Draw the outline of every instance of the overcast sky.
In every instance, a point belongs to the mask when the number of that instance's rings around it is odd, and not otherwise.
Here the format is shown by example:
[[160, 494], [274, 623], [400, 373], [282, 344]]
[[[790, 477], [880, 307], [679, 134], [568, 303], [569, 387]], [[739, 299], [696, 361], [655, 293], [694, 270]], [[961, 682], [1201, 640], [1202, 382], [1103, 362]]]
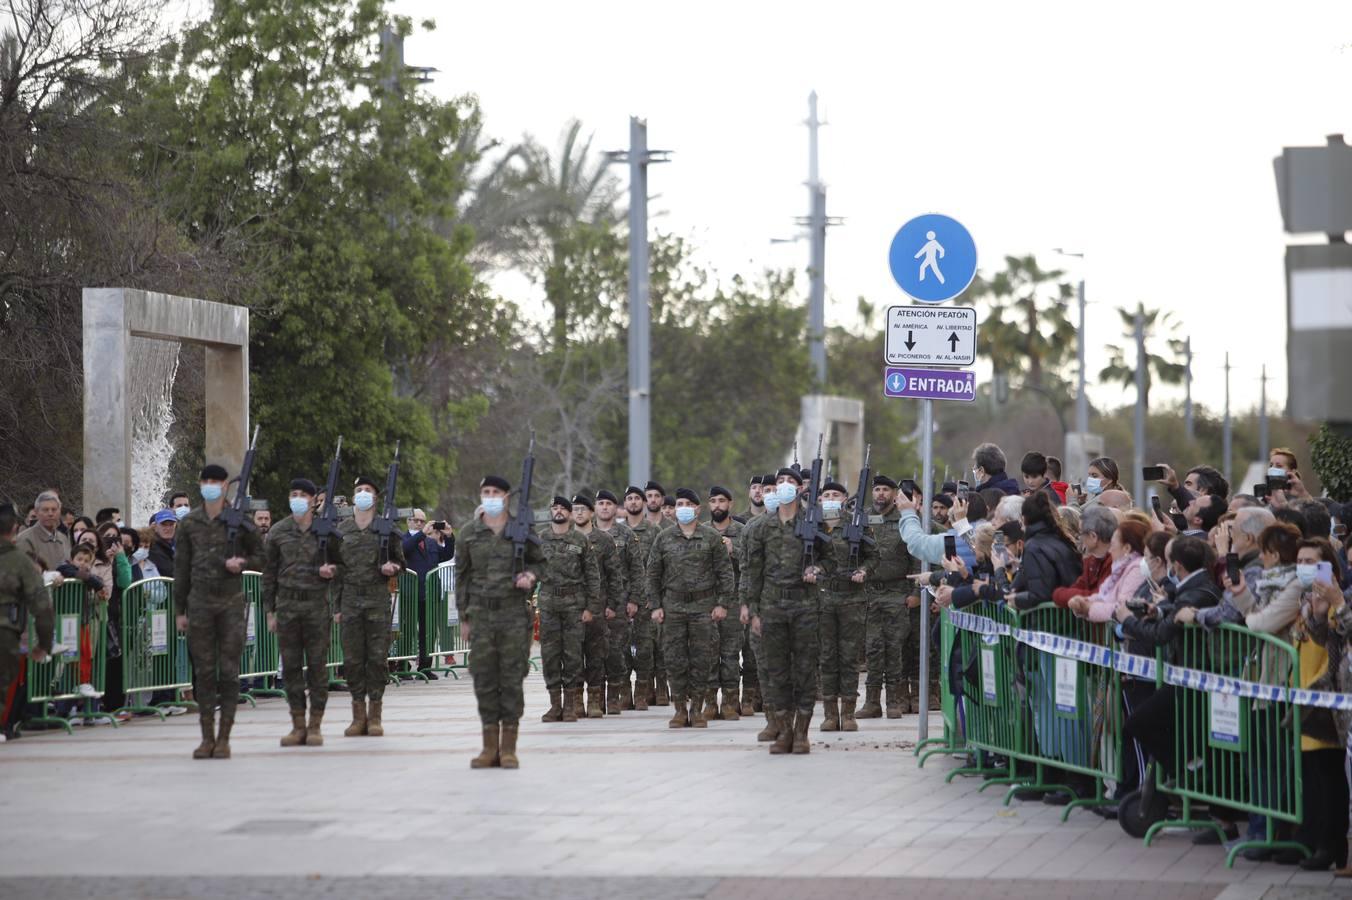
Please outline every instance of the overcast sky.
[[[791, 236], [807, 205], [807, 94], [815, 88], [829, 124], [821, 133], [821, 167], [830, 213], [846, 220], [828, 235], [827, 259], [828, 321], [853, 322], [856, 296], [884, 305], [906, 302], [887, 270], [887, 248], [896, 228], [918, 212], [940, 211], [964, 221], [975, 237], [983, 272], [1000, 268], [1004, 254], [1038, 253], [1045, 265], [1056, 265], [1055, 246], [1084, 251], [1085, 261], [1063, 260], [1088, 282], [1091, 373], [1107, 359], [1102, 346], [1120, 338], [1115, 306], [1144, 302], [1173, 311], [1194, 341], [1197, 400], [1219, 410], [1223, 400], [1223, 354], [1231, 351], [1235, 408], [1256, 407], [1261, 364], [1274, 376], [1270, 404], [1285, 404], [1284, 243], [1271, 162], [1284, 145], [1321, 145], [1328, 133], [1352, 132], [1352, 2], [1087, 4], [1082, 2], [727, 3], [527, 2], [447, 5], [427, 0], [396, 0], [398, 13], [438, 19], [438, 31], [409, 39], [407, 62], [438, 67], [436, 94], [478, 94], [490, 132], [508, 141], [528, 132], [554, 147], [567, 119], [580, 117], [604, 150], [627, 146], [629, 114], [648, 118], [650, 146], [674, 151], [674, 162], [650, 170], [655, 227], [693, 237], [703, 260], [723, 277], [774, 267], [806, 267], [807, 243], [771, 246], [770, 238]], [[1112, 385], [1090, 389], [1096, 402], [1117, 405], [1132, 395]]]

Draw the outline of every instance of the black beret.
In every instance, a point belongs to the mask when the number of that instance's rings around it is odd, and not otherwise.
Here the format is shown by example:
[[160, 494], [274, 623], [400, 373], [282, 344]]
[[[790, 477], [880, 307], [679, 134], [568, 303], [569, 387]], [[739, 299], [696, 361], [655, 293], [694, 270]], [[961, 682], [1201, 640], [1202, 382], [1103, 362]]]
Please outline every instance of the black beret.
[[958, 487], [956, 482], [945, 481], [941, 486], [940, 493], [951, 495], [956, 495], [958, 491]]
[[844, 486], [838, 482], [834, 481], [828, 481], [820, 486], [820, 491], [834, 490], [844, 494], [848, 494], [848, 492]]
[[199, 480], [205, 481], [210, 480], [227, 481], [229, 477], [225, 468], [217, 464], [207, 464], [201, 471]]
[[675, 507], [675, 498], [670, 495], [665, 495], [663, 498], [663, 507]]
[[482, 479], [480, 485], [480, 489], [487, 487], [491, 487], [499, 489], [505, 492], [510, 492], [510, 483], [500, 476], [494, 475], [489, 475]]
[[354, 493], [356, 488], [363, 486], [369, 486], [374, 491], [378, 493], [380, 489], [379, 485], [372, 479], [366, 476], [359, 476], [353, 483]]
[[874, 486], [884, 486], [894, 490], [898, 488], [897, 482], [883, 474], [879, 473], [874, 476], [873, 483]]
[[618, 504], [618, 498], [610, 491], [603, 489], [597, 492], [596, 501], [606, 500]]
[[666, 494], [665, 489], [659, 484], [653, 480], [649, 480], [645, 488], [645, 491], [656, 491], [664, 495]]
[[717, 485], [710, 487], [708, 494], [710, 498], [717, 496], [722, 496], [730, 501], [733, 499], [731, 493], [724, 487]]
[[563, 507], [571, 511], [572, 505], [573, 505], [567, 497], [560, 495], [555, 495], [551, 503], [551, 508], [558, 506]]
[[780, 469], [776, 476], [776, 481], [780, 478], [785, 476], [790, 477], [796, 481], [801, 486], [803, 482], [801, 473], [796, 469], [790, 466], [787, 466]]
[[749, 481], [749, 486], [764, 485], [763, 476], [758, 474], [752, 476]]
[[634, 485], [631, 485], [626, 488], [625, 495], [626, 500], [629, 495], [635, 495], [641, 498], [644, 498], [644, 491], [640, 488]]
[[594, 501], [586, 494], [580, 492], [574, 496], [572, 503], [575, 505], [583, 505], [594, 511]]
[[[692, 489], [683, 487], [676, 490], [675, 499], [684, 499], [690, 502], [697, 504], [701, 502], [699, 495]], [[673, 499], [672, 505], [675, 504]]]
[[765, 486], [773, 486], [776, 482], [775, 475], [766, 473], [766, 474], [761, 476], [761, 483]]
[[936, 495], [934, 498], [934, 502], [938, 503], [946, 508], [951, 508], [954, 504], [954, 499], [948, 494], [941, 493]]
[[313, 497], [319, 493], [313, 481], [303, 477], [299, 477], [292, 480], [289, 485], [289, 491], [302, 491]]

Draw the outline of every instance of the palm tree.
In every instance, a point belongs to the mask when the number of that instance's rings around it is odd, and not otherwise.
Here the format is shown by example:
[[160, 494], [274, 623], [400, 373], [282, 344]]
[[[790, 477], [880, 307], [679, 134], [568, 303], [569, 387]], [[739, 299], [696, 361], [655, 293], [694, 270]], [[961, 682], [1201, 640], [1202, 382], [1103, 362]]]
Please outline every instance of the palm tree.
[[[1136, 317], [1139, 313], [1142, 321], [1146, 353], [1144, 404], [1149, 409], [1149, 392], [1156, 378], [1161, 383], [1175, 385], [1182, 383], [1186, 373], [1186, 364], [1181, 361], [1185, 356], [1185, 341], [1171, 336], [1176, 331], [1178, 324], [1172, 313], [1165, 313], [1157, 309], [1146, 309], [1142, 302], [1135, 309], [1121, 308], [1117, 310], [1123, 323], [1123, 337], [1134, 345]], [[1137, 369], [1134, 348], [1128, 363], [1128, 354], [1122, 345], [1108, 345], [1109, 363], [1099, 373], [1100, 380], [1121, 382], [1125, 389], [1135, 385]], [[1164, 337], [1171, 358], [1151, 353], [1149, 348], [1157, 337]]]
[[1033, 255], [1022, 257], [1006, 256], [1006, 269], [990, 279], [978, 276], [971, 289], [971, 296], [989, 306], [979, 332], [978, 352], [991, 360], [995, 373], [1001, 377], [1025, 370], [1025, 385], [1043, 389], [1047, 380], [1061, 381], [1059, 370], [1075, 353], [1076, 328], [1067, 315], [1068, 305], [1074, 296], [1074, 287], [1063, 279], [1063, 270], [1042, 270]]

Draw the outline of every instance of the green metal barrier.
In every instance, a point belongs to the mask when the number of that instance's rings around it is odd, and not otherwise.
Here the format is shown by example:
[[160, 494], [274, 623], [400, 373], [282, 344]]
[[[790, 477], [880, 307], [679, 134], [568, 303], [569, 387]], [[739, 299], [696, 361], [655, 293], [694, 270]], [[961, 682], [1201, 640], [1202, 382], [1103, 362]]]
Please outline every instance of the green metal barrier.
[[941, 704], [940, 709], [943, 721], [943, 732], [941, 737], [930, 738], [917, 744], [915, 754], [918, 758], [918, 767], [922, 768], [929, 758], [936, 755], [964, 755], [968, 753], [968, 748], [959, 723], [958, 698], [953, 695], [950, 671], [950, 663], [957, 638], [957, 633], [950, 620], [947, 609], [941, 609], [940, 614], [940, 651], [939, 655]]
[[176, 636], [176, 619], [173, 601], [173, 578], [158, 577], [138, 581], [125, 588], [122, 595], [122, 667], [126, 704], [116, 711], [151, 714], [165, 719], [164, 704], [153, 704], [148, 701], [151, 692], [178, 690], [188, 685], [178, 680], [175, 662]]
[[[96, 599], [84, 583], [77, 580], [67, 580], [60, 588], [49, 588], [55, 620], [54, 642], [63, 648], [40, 664], [29, 655], [26, 676], [26, 702], [40, 704], [43, 713], [28, 722], [62, 726], [67, 733], [72, 732], [69, 719], [93, 720], [107, 717], [116, 728], [117, 722], [113, 714], [94, 710], [94, 700], [101, 696], [105, 686], [106, 644], [106, 602]], [[84, 700], [82, 710], [73, 710], [65, 717], [56, 715], [53, 708], [57, 702]], [[82, 668], [97, 696], [87, 698], [78, 691], [83, 682]], [[29, 625], [28, 644], [29, 648], [37, 646], [36, 625]]]
[[[1230, 848], [1226, 865], [1232, 867], [1237, 854], [1251, 848], [1307, 850], [1300, 843], [1276, 838], [1277, 821], [1299, 823], [1303, 818], [1300, 709], [1291, 703], [1246, 698], [1177, 684], [1170, 687], [1175, 696], [1175, 773], [1165, 773], [1156, 765], [1156, 790], [1182, 799], [1179, 817], [1154, 823], [1145, 834], [1147, 847], [1160, 831], [1171, 828], [1222, 830], [1212, 819], [1193, 815], [1194, 801], [1267, 817], [1266, 835], [1262, 839], [1242, 841]], [[1263, 684], [1294, 687], [1299, 685], [1299, 658], [1294, 646], [1275, 637], [1227, 624], [1211, 632], [1196, 626], [1184, 627], [1181, 656], [1172, 663], [1186, 669]], [[1157, 655], [1160, 664], [1156, 683], [1165, 690], [1164, 648]]]
[[341, 637], [341, 626], [335, 619], [335, 614], [339, 611], [333, 599], [333, 589], [329, 588], [326, 603], [329, 611], [330, 637], [326, 660], [326, 666], [329, 676], [329, 684], [330, 690], [346, 691], [347, 687], [340, 672], [343, 662], [343, 651]]
[[[391, 644], [388, 659], [394, 665], [391, 677], [395, 684], [405, 679], [414, 679], [426, 682], [429, 678], [418, 669], [419, 661], [418, 628], [420, 614], [419, 605], [419, 576], [411, 570], [404, 570], [398, 578], [391, 623]], [[431, 633], [429, 629], [428, 642], [431, 643]]]
[[461, 638], [459, 620], [454, 598], [455, 572], [454, 560], [440, 565], [425, 577], [424, 619], [428, 629], [428, 652], [432, 660], [432, 671], [450, 675], [459, 680], [459, 670], [467, 670], [468, 646]]
[[[980, 634], [958, 629], [953, 640], [957, 650], [962, 690], [960, 717], [968, 748], [1002, 756], [1007, 761], [1000, 767], [986, 767], [978, 757], [978, 764], [952, 770], [945, 779], [950, 782], [960, 775], [979, 775], [987, 779], [979, 791], [994, 785], [1022, 785], [1027, 779], [1016, 772], [1016, 759], [1025, 755], [1029, 739], [1027, 718], [1019, 713], [1022, 703], [1015, 680], [1016, 663], [1016, 644], [1011, 637]], [[1017, 624], [1017, 615], [1004, 605], [982, 601], [964, 608], [963, 612], [985, 618], [996, 624], [1012, 627]]]
[[[276, 635], [268, 630], [266, 613], [263, 608], [261, 573], [246, 571], [242, 578], [243, 590], [247, 601], [246, 614], [246, 636], [240, 664], [241, 696], [248, 699], [251, 705], [257, 697], [284, 697], [286, 692], [276, 687], [279, 672], [280, 660]], [[257, 682], [256, 686], [245, 688], [244, 683]]]

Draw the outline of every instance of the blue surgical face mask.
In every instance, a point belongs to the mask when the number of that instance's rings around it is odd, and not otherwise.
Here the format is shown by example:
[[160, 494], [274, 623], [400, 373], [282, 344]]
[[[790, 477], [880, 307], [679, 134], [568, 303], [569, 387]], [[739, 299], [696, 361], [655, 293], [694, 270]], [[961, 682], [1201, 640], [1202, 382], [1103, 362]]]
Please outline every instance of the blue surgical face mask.
[[1083, 486], [1087, 494], [1092, 495], [1096, 495], [1102, 492], [1103, 486], [1102, 479], [1095, 477], [1087, 477], [1084, 481]]
[[693, 507], [677, 507], [675, 511], [675, 515], [678, 522], [682, 524], [689, 524], [695, 521], [697, 510]]
[[363, 511], [371, 509], [374, 504], [374, 494], [367, 491], [360, 491], [354, 494], [353, 500], [353, 504], [356, 509]]
[[[213, 483], [200, 484], [200, 493], [203, 499], [208, 502], [213, 502], [221, 499], [223, 493], [223, 489], [221, 485]], [[180, 519], [187, 515], [189, 508], [185, 507], [175, 507], [175, 515]], [[185, 511], [180, 513], [180, 509]]]
[[778, 484], [776, 487], [776, 492], [780, 505], [792, 503], [798, 496], [798, 486], [791, 481], [787, 481]]
[[295, 516], [301, 516], [311, 510], [311, 499], [305, 496], [299, 497], [293, 497], [289, 499], [289, 506], [291, 513]]
[[148, 548], [141, 547], [137, 549], [132, 555], [132, 560], [137, 563], [145, 561], [148, 557], [149, 552]]
[[767, 511], [771, 512], [775, 512], [778, 508], [780, 504], [776, 491], [768, 490], [763, 494], [763, 502]]
[[1317, 565], [1313, 564], [1298, 564], [1296, 567], [1296, 573], [1299, 580], [1304, 587], [1311, 587], [1316, 579], [1317, 573]]
[[836, 500], [822, 500], [822, 506], [824, 515], [829, 518], [835, 518], [839, 517], [842, 509], [842, 501]]
[[1268, 477], [1284, 479], [1288, 477], [1288, 473], [1286, 469], [1279, 467], [1270, 467], [1267, 472]]
[[[201, 495], [206, 499], [219, 499], [221, 491], [219, 486], [212, 485], [201, 486]], [[192, 508], [188, 505], [182, 505], [173, 507], [173, 512], [176, 518], [180, 520], [184, 519], [190, 512]], [[208, 490], [213, 493], [214, 497], [208, 497]]]
[[489, 516], [495, 516], [499, 515], [504, 511], [505, 505], [504, 499], [500, 497], [481, 497], [481, 505], [485, 514]]

